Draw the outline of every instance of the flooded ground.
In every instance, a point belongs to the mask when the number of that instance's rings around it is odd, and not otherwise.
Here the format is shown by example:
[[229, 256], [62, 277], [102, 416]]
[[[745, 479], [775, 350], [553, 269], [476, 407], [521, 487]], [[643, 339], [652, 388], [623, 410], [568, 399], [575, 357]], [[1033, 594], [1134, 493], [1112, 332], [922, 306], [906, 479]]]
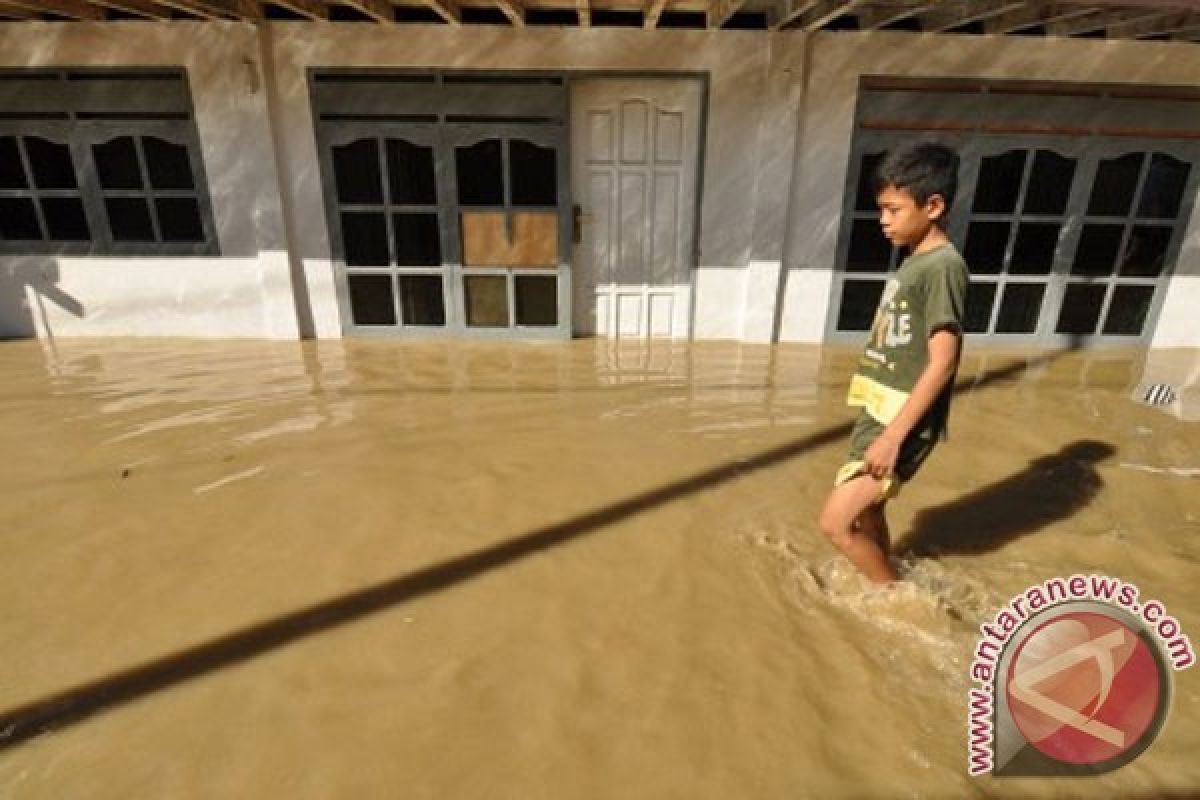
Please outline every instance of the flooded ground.
[[[1142, 356], [1068, 354], [1041, 362], [992, 351], [967, 354], [946, 441], [888, 511], [909, 582], [889, 592], [869, 592], [816, 531], [814, 519], [845, 449], [852, 412], [841, 405], [856, 351], [794, 346], [630, 344], [585, 340], [562, 344], [341, 342], [295, 343], [102, 340], [0, 343], [1, 635], [0, 713], [37, 707], [51, 731], [0, 746], [0, 795], [13, 798], [256, 797], [550, 798], [1183, 797], [1200, 791], [1200, 669], [1178, 674], [1168, 724], [1150, 750], [1124, 769], [1091, 779], [971, 779], [966, 774], [966, 688], [977, 628], [1014, 594], [1049, 577], [1092, 571], [1119, 576], [1160, 599], [1193, 638], [1200, 637], [1200, 426], [1130, 399], [1143, 375]], [[1175, 355], [1183, 373], [1198, 363], [1194, 352]]]

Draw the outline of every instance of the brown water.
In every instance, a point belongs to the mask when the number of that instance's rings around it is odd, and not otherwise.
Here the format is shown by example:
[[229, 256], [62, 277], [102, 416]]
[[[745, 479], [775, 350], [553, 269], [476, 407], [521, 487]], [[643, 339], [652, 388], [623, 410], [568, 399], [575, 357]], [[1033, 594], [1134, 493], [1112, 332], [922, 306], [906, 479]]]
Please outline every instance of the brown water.
[[[1142, 372], [1139, 356], [1069, 354], [1031, 367], [1014, 354], [968, 353], [947, 441], [888, 510], [895, 538], [908, 541], [903, 588], [870, 592], [814, 529], [814, 519], [845, 448], [851, 412], [841, 404], [854, 352], [794, 346], [623, 344], [588, 339], [564, 344], [339, 342], [281, 343], [109, 340], [0, 343], [0, 434], [3, 438], [0, 586], [0, 713], [71, 691], [49, 731], [0, 749], [0, 796], [19, 798], [792, 798], [801, 797], [1142, 796], [1200, 792], [1200, 669], [1178, 674], [1169, 722], [1151, 749], [1126, 768], [1095, 779], [970, 779], [966, 774], [966, 689], [976, 627], [1019, 590], [1053, 576], [1099, 571], [1137, 583], [1200, 639], [1200, 427], [1128, 399]], [[1181, 371], [1198, 362], [1195, 352], [1178, 354]]]

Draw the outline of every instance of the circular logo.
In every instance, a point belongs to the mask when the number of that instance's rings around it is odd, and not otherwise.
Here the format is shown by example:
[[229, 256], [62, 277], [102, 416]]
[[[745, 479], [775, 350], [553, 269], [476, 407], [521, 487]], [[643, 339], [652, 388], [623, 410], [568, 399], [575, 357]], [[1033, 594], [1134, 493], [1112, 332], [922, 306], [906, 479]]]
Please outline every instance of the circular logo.
[[1164, 666], [1157, 648], [1139, 629], [1107, 613], [1095, 611], [1067, 611], [1038, 626], [1021, 643], [1009, 664], [1005, 685], [1011, 717], [1026, 742], [1055, 761], [1076, 765], [1097, 765], [1118, 759], [1125, 764], [1150, 745], [1162, 724], [1169, 696]]

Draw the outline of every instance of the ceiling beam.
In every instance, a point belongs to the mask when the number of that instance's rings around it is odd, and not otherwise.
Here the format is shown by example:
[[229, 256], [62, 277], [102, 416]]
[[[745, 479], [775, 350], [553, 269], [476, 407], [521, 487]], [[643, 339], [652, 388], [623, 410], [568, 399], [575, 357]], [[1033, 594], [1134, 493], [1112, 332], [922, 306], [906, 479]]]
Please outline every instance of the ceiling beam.
[[158, 4], [172, 8], [210, 20], [231, 19], [239, 20], [249, 18], [256, 19], [261, 17], [261, 9], [254, 3], [247, 0], [155, 0]]
[[106, 16], [102, 9], [79, 0], [5, 0], [8, 6], [35, 12], [51, 13], [56, 15], [78, 20], [103, 20]]
[[970, 2], [966, 0], [953, 0], [955, 1], [939, 3], [938, 7], [923, 17], [923, 30], [930, 32], [941, 32], [978, 21], [984, 21], [1024, 7], [1027, 2], [1010, 0], [985, 0], [981, 2]]
[[706, 27], [710, 29], [718, 29], [725, 25], [728, 20], [744, 6], [746, 0], [711, 0], [706, 10]]
[[5, 3], [0, 3], [0, 18], [20, 20], [28, 20], [37, 18], [37, 14], [29, 9]]
[[376, 22], [382, 24], [393, 24], [395, 20], [395, 12], [391, 4], [382, 0], [341, 0], [342, 3], [369, 17]]
[[578, 18], [578, 26], [585, 28], [591, 27], [591, 13], [590, 0], [576, 0], [576, 11]]
[[525, 27], [524, 10], [520, 4], [520, 0], [495, 0], [496, 4], [499, 8], [509, 20], [512, 25], [516, 27]]
[[1049, 25], [1086, 16], [1095, 12], [1095, 8], [1084, 5], [1071, 5], [1050, 4], [1046, 5], [1032, 5], [1009, 11], [985, 21], [983, 26], [986, 34], [1006, 34], [1032, 27]]
[[1075, 36], [1102, 30], [1106, 30], [1112, 26], [1133, 21], [1157, 17], [1170, 13], [1159, 10], [1150, 12], [1142, 11], [1132, 11], [1099, 10], [1092, 14], [1071, 20], [1052, 24], [1047, 27], [1047, 33], [1057, 36]]
[[875, 30], [910, 18], [933, 9], [942, 4], [936, 0], [927, 0], [923, 2], [919, 2], [904, 6], [882, 7], [867, 9], [858, 14], [859, 30]]
[[1152, 15], [1112, 25], [1107, 30], [1107, 35], [1111, 38], [1130, 38], [1134, 39], [1152, 36], [1177, 33], [1200, 28], [1200, 16], [1184, 13], [1171, 13], [1173, 14]]
[[653, 29], [657, 28], [659, 18], [666, 4], [666, 0], [650, 0], [649, 5], [645, 8], [643, 28], [648, 29]]
[[423, 0], [426, 6], [435, 13], [445, 22], [453, 26], [458, 26], [462, 25], [461, 9], [454, 0]]
[[329, 9], [325, 3], [314, 0], [268, 0], [273, 4], [313, 21], [327, 21], [329, 17]]
[[789, 25], [792, 21], [801, 16], [817, 5], [820, 0], [783, 0], [779, 5], [780, 10], [775, 21], [771, 26], [771, 30], [779, 30]]
[[89, 0], [95, 5], [149, 19], [169, 19], [170, 13], [162, 6], [148, 0]]

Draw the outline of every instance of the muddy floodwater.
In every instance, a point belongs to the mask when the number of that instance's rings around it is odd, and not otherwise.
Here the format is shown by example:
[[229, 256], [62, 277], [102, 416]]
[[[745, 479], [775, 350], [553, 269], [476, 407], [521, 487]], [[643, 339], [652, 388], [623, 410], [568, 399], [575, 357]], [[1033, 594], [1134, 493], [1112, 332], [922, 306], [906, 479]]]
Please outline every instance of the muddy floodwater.
[[[978, 349], [963, 358], [949, 436], [888, 511], [906, 581], [897, 589], [870, 591], [818, 533], [814, 520], [846, 448], [853, 412], [842, 404], [856, 348], [580, 341], [554, 344], [362, 341], [288, 343], [114, 339], [0, 342], [0, 646], [0, 713], [25, 724], [0, 733], [0, 796], [8, 798], [546, 798], [742, 798], [1189, 797], [1200, 791], [1200, 668], [1175, 674], [1173, 706], [1158, 740], [1135, 762], [1101, 777], [1013, 779], [967, 776], [967, 688], [978, 628], [1017, 592], [1054, 576], [1101, 572], [1137, 584], [1200, 641], [1200, 423], [1134, 401], [1146, 356], [1133, 353], [1024, 354]], [[1185, 378], [1200, 353], [1174, 354]]]

